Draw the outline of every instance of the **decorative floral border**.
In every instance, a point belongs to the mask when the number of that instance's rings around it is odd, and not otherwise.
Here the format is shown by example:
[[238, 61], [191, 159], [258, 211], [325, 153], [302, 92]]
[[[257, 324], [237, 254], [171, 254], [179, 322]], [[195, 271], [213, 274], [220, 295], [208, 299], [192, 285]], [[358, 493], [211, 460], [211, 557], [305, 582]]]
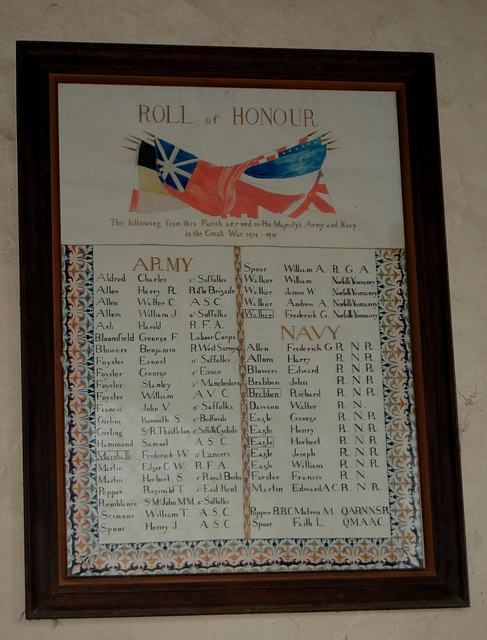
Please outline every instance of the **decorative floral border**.
[[95, 576], [244, 572], [419, 568], [424, 565], [412, 373], [405, 254], [403, 250], [377, 250], [376, 257], [378, 288], [380, 336], [381, 341], [391, 523], [391, 538], [333, 539], [247, 539], [186, 542], [100, 545], [98, 538], [98, 514], [97, 510], [93, 338], [93, 248], [89, 246], [63, 246], [63, 330], [64, 354], [66, 508], [68, 575]]
[[236, 290], [237, 334], [239, 345], [238, 353], [239, 357], [240, 393], [240, 414], [242, 449], [242, 471], [243, 493], [243, 517], [244, 535], [245, 539], [249, 539], [251, 531], [250, 518], [251, 511], [250, 498], [250, 472], [249, 468], [250, 462], [250, 443], [247, 413], [247, 388], [246, 379], [247, 371], [245, 349], [245, 339], [244, 320], [242, 308], [243, 301], [242, 286], [241, 259], [241, 247], [234, 246], [234, 259]]
[[376, 268], [379, 306], [379, 327], [380, 331], [387, 451], [389, 494], [392, 537], [409, 558], [412, 567], [423, 566], [423, 546], [418, 459], [412, 368], [411, 340], [404, 250], [385, 249], [376, 251]]

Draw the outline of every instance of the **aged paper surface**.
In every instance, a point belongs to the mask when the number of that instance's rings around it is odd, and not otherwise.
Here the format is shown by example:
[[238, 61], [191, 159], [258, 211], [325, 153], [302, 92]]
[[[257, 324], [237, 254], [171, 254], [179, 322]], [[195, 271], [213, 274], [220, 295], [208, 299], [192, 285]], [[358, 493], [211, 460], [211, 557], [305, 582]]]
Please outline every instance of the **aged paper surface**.
[[422, 567], [423, 558], [396, 109], [393, 92], [327, 91], [61, 84], [59, 88], [60, 195], [63, 271], [68, 571], [73, 575]]

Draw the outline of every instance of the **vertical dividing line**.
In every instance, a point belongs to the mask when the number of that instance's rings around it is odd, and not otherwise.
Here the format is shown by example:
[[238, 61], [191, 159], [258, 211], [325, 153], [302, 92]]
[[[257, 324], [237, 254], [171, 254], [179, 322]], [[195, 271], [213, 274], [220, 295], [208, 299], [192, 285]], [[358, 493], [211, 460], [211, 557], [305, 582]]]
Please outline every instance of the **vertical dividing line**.
[[243, 515], [244, 537], [249, 540], [250, 536], [250, 452], [248, 426], [248, 418], [246, 372], [245, 340], [244, 321], [242, 307], [243, 300], [242, 289], [241, 260], [241, 247], [234, 246], [234, 257], [236, 288], [237, 320], [237, 332], [239, 347], [238, 351], [239, 361], [240, 389], [240, 408], [241, 430], [243, 475]]

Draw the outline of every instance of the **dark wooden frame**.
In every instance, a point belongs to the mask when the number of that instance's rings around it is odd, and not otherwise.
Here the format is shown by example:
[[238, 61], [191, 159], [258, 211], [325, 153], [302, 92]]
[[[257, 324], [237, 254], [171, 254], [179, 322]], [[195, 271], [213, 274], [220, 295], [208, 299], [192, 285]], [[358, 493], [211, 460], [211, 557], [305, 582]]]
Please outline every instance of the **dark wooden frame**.
[[[367, 52], [29, 42], [19, 42], [18, 47], [18, 121], [22, 334], [26, 589], [28, 618], [165, 615], [468, 606], [468, 588], [448, 288], [434, 65], [432, 53], [381, 53]], [[56, 501], [63, 477], [56, 464], [56, 426], [61, 418], [55, 399], [59, 363], [55, 363], [55, 328], [57, 303], [53, 286], [53, 196], [51, 96], [52, 78], [62, 75], [132, 77], [160, 77], [162, 69], [164, 77], [214, 79], [222, 83], [238, 80], [282, 86], [303, 79], [338, 87], [388, 88], [397, 92], [400, 128], [412, 327], [418, 355], [415, 372], [419, 420], [424, 426], [419, 436], [425, 517], [426, 569], [414, 571], [349, 571], [304, 573], [103, 578], [63, 578], [60, 563], [62, 539]]]

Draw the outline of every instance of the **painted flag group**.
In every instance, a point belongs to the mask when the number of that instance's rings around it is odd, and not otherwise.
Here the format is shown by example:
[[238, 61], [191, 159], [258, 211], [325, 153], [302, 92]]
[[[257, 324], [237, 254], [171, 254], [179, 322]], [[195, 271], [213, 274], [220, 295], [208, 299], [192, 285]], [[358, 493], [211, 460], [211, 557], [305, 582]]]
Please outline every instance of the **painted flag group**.
[[239, 217], [258, 218], [259, 208], [295, 219], [313, 206], [322, 213], [335, 213], [323, 177], [323, 167], [329, 143], [326, 136], [313, 133], [293, 144], [234, 166], [219, 166], [203, 160], [165, 140], [152, 136], [149, 142], [134, 138], [137, 144], [136, 155], [138, 184], [133, 193], [130, 211], [142, 213], [172, 210], [182, 207], [192, 207], [207, 215], [221, 217]]

